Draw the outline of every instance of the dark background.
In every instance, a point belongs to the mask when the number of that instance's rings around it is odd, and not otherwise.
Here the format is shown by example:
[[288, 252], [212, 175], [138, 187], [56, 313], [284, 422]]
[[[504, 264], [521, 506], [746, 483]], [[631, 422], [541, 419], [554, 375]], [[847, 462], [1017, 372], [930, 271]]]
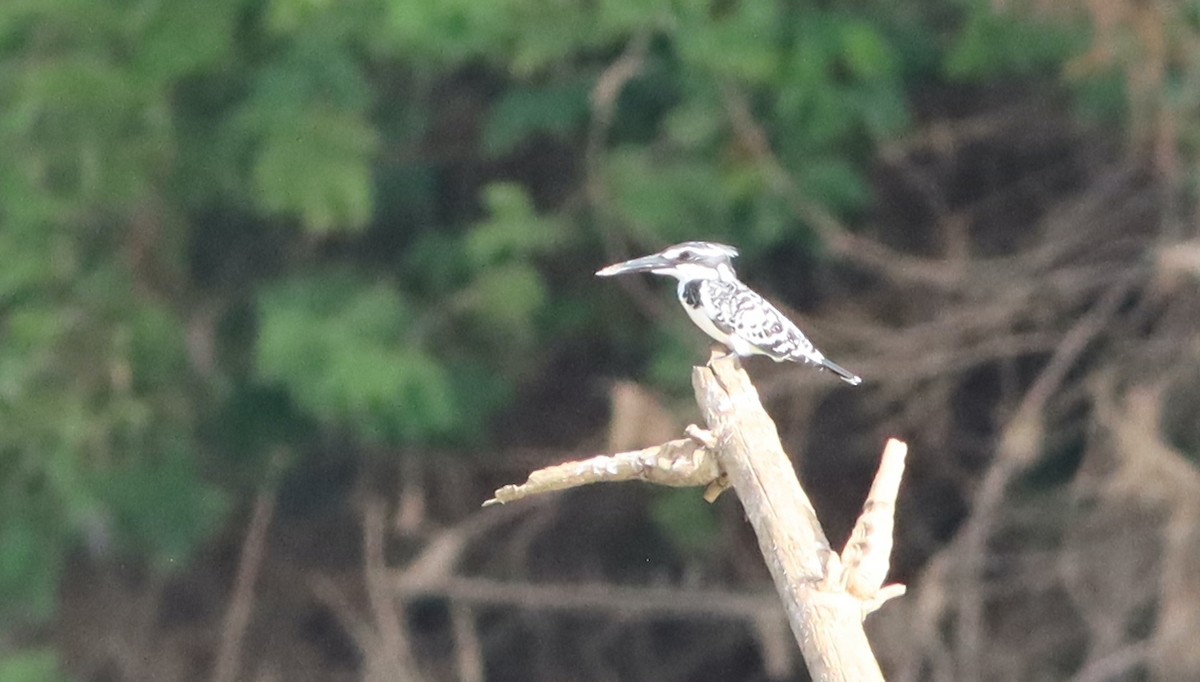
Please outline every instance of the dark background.
[[1195, 206], [1200, 155], [1200, 15], [1194, 3], [1081, 0], [1077, 2], [642, 0], [6, 0], [0, 13], [0, 682], [235, 680], [806, 680], [737, 500], [634, 483], [590, 488], [480, 511], [492, 490], [546, 464], [662, 442], [696, 419], [688, 368], [706, 358], [708, 343], [672, 301], [672, 285], [646, 276], [600, 281], [596, 268], [690, 238], [737, 244], [741, 276], [790, 313], [830, 357], [865, 378], [857, 389], [803, 366], [747, 363], [833, 542], [845, 541], [889, 434], [912, 444], [898, 513], [892, 579], [911, 588], [866, 623], [881, 664], [892, 680], [1200, 680], [1200, 247]]

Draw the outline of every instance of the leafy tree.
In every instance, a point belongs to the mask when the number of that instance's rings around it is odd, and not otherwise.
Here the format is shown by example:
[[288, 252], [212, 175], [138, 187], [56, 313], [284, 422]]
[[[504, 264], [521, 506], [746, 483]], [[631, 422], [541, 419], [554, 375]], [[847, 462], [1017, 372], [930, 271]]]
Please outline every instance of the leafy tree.
[[[868, 172], [877, 144], [902, 133], [910, 122], [909, 92], [927, 82], [1026, 73], [1070, 56], [1058, 31], [997, 17], [977, 4], [954, 5], [951, 28], [884, 3], [603, 1], [584, 3], [452, 0], [239, 0], [127, 2], [11, 0], [0, 4], [0, 410], [0, 619], [17, 627], [53, 619], [59, 582], [71, 552], [128, 556], [160, 568], [184, 563], [268, 469], [271, 454], [281, 443], [300, 449], [313, 432], [343, 433], [366, 450], [376, 447], [465, 447], [486, 441], [492, 421], [573, 344], [620, 351], [669, 385], [692, 359], [677, 336], [642, 334], [640, 320], [579, 282], [598, 265], [598, 246], [625, 243], [649, 248], [690, 237], [740, 243], [751, 262], [778, 248], [818, 258], [820, 239], [773, 182], [752, 139], [761, 134], [808, 199], [839, 216], [855, 219], [869, 208]], [[53, 655], [39, 648], [0, 659], [0, 681], [60, 677]], [[622, 54], [634, 66], [606, 104], [596, 98]], [[659, 508], [663, 524], [687, 523], [669, 505]]]

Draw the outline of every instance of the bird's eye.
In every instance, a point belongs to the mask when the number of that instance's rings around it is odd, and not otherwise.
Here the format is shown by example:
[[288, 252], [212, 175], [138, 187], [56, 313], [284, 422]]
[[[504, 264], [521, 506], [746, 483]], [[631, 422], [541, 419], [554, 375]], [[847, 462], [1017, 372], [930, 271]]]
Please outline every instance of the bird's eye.
[[691, 260], [694, 256], [693, 252], [688, 250], [683, 251], [679, 252], [678, 257], [682, 260]]

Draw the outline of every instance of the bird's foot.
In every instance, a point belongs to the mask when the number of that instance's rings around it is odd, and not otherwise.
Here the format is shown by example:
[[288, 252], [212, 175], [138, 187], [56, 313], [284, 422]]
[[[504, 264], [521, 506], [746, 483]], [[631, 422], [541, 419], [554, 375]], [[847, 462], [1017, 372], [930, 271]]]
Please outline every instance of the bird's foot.
[[707, 363], [711, 366], [714, 362], [731, 360], [736, 362], [740, 357], [736, 352], [723, 345], [712, 345], [710, 352], [710, 357]]

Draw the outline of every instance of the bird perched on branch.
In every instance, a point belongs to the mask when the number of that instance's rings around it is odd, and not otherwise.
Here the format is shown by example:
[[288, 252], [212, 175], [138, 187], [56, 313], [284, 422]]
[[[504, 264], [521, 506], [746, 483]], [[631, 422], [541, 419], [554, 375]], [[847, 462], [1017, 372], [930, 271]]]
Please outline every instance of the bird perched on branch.
[[596, 272], [599, 277], [641, 272], [673, 276], [679, 281], [677, 292], [680, 302], [694, 323], [711, 337], [739, 356], [764, 355], [778, 362], [785, 360], [816, 365], [833, 373], [851, 385], [861, 384], [861, 378], [826, 358], [800, 330], [776, 308], [739, 280], [732, 266], [732, 260], [739, 252], [733, 247], [713, 242], [691, 241], [668, 247], [657, 253], [608, 266]]

